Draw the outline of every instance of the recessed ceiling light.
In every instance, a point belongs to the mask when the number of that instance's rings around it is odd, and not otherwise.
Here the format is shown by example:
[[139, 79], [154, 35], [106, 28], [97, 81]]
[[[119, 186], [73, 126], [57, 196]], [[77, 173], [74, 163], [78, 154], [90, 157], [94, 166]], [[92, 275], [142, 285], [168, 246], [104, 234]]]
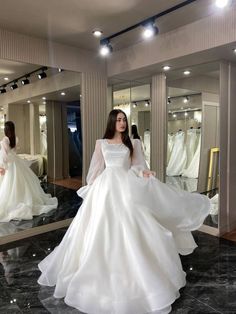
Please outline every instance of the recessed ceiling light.
[[8, 77], [4, 77], [4, 80], [7, 81], [10, 79]]
[[46, 100], [46, 97], [42, 97], [43, 100]]
[[185, 75], [190, 75], [191, 72], [188, 70], [186, 70], [182, 73]]
[[100, 29], [96, 29], [92, 31], [92, 34], [96, 37], [101, 37], [103, 33]]
[[61, 92], [61, 95], [64, 96], [67, 94], [65, 92]]
[[31, 101], [29, 100], [27, 100], [27, 103], [31, 103]]
[[170, 70], [171, 67], [167, 65], [165, 65], [164, 67], [163, 65], [163, 70], [166, 71]]
[[229, 3], [229, 0], [216, 0], [215, 3], [215, 4], [218, 8], [222, 8], [226, 7]]

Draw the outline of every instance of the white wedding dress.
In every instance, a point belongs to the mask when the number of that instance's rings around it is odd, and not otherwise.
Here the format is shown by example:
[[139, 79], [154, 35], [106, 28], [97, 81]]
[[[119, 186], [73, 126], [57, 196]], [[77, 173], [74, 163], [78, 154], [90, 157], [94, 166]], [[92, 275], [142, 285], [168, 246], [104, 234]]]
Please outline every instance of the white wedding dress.
[[1, 144], [0, 157], [0, 167], [5, 168], [5, 175], [0, 176], [0, 222], [7, 222], [11, 220], [28, 220], [33, 218], [33, 216], [48, 212], [53, 209], [57, 208], [58, 203], [57, 198], [53, 197], [49, 194], [46, 194], [41, 187], [38, 177], [32, 171], [24, 160], [17, 156], [15, 149], [10, 149], [8, 137], [4, 137], [0, 144]]
[[182, 174], [182, 172], [186, 165], [187, 159], [186, 147], [184, 141], [185, 137], [185, 133], [181, 131], [177, 132], [174, 139], [174, 143], [171, 155], [168, 164], [166, 171], [167, 176], [178, 176]]
[[169, 187], [153, 177], [147, 178], [142, 177], [142, 172], [145, 166], [140, 140], [133, 140], [134, 152], [131, 162], [129, 149], [123, 144], [111, 144], [105, 139], [97, 141], [87, 178], [88, 186], [82, 187], [77, 193], [85, 199], [59, 246], [38, 265], [42, 273], [38, 281], [42, 285], [55, 286], [54, 297], [59, 298], [64, 298], [67, 304], [89, 314], [137, 314], [152, 313], [165, 314], [171, 312], [171, 305], [179, 295], [179, 289], [185, 285], [185, 274], [178, 254], [190, 254], [196, 246], [190, 231], [199, 228], [208, 214], [210, 206], [208, 198], [199, 194], [192, 194]]

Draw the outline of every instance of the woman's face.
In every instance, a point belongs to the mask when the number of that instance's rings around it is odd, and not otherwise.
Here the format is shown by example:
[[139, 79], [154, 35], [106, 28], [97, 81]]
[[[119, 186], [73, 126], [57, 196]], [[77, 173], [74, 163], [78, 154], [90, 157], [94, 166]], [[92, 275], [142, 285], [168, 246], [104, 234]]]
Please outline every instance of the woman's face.
[[124, 114], [122, 113], [118, 113], [117, 117], [116, 118], [116, 132], [120, 132], [121, 133], [125, 131], [127, 126], [127, 120]]

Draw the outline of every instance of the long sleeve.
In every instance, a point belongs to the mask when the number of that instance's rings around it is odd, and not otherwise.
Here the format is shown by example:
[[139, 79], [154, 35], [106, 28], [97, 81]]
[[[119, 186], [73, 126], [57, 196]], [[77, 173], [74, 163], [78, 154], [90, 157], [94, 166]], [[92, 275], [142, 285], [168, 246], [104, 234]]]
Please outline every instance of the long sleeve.
[[5, 169], [9, 168], [8, 167], [8, 160], [9, 144], [9, 139], [6, 137], [5, 136], [1, 142], [1, 146], [0, 159], [0, 167], [4, 168]]
[[105, 167], [105, 163], [102, 152], [101, 146], [102, 140], [98, 140], [96, 141], [95, 150], [91, 160], [89, 170], [86, 179], [87, 184], [91, 185], [93, 183], [97, 176], [99, 176], [103, 171]]
[[133, 149], [134, 149], [132, 158], [131, 163], [131, 170], [132, 170], [139, 176], [143, 176], [142, 172], [146, 169], [147, 171], [148, 169], [145, 160], [144, 155], [142, 149], [142, 145], [140, 140], [136, 139], [134, 140], [133, 141]]

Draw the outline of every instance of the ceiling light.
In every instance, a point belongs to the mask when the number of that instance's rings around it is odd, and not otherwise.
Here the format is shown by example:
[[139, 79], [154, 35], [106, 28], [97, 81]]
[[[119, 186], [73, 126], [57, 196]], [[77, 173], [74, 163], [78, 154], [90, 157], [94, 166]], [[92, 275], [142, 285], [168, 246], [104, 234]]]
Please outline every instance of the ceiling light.
[[42, 72], [38, 74], [38, 77], [40, 80], [46, 78], [47, 77], [47, 73], [46, 75], [45, 70], [47, 70], [47, 67], [45, 67], [41, 68], [41, 70]]
[[222, 8], [226, 7], [229, 3], [229, 0], [216, 0], [215, 3], [215, 4], [218, 8]]
[[187, 96], [185, 97], [184, 97], [183, 101], [184, 103], [188, 103], [189, 99]]
[[6, 93], [6, 88], [1, 88], [0, 90], [0, 94]]
[[171, 67], [167, 65], [166, 65], [161, 68], [165, 71], [171, 70], [170, 69]]
[[7, 77], [5, 77], [4, 80], [7, 81], [10, 79]]
[[137, 107], [137, 103], [135, 103], [137, 102], [133, 103], [133, 108], [136, 108]]
[[31, 101], [29, 100], [27, 100], [27, 103], [31, 103]]
[[145, 101], [145, 105], [147, 108], [150, 104], [150, 102], [149, 101]]
[[46, 101], [43, 101], [43, 105], [46, 105]]
[[175, 114], [173, 114], [173, 118], [176, 118], [178, 116]]
[[64, 96], [67, 94], [65, 92], [61, 92], [61, 95]]
[[185, 75], [190, 75], [191, 72], [188, 70], [186, 70], [182, 73]]
[[63, 70], [64, 69], [58, 68], [58, 72], [62, 72]]
[[234, 48], [233, 51], [236, 55], [236, 48]]
[[9, 87], [13, 90], [14, 90], [18, 88], [17, 81], [16, 81]]
[[186, 112], [185, 111], [184, 116], [188, 116], [188, 113]]
[[101, 41], [100, 52], [100, 53], [102, 56], [106, 56], [110, 54], [112, 51], [113, 50], [111, 45], [109, 41], [105, 40], [107, 41]]
[[22, 85], [26, 85], [30, 83], [29, 79], [27, 78], [23, 79], [22, 78], [21, 83]]
[[42, 97], [43, 100], [46, 100], [46, 97]]
[[102, 36], [103, 32], [99, 29], [96, 29], [92, 31], [92, 33], [96, 38], [97, 36], [97, 38]]
[[155, 21], [151, 21], [147, 23], [146, 23], [142, 26], [144, 26], [143, 34], [142, 34], [145, 39], [148, 39], [152, 37], [158, 33], [158, 29], [156, 25], [155, 26]]

